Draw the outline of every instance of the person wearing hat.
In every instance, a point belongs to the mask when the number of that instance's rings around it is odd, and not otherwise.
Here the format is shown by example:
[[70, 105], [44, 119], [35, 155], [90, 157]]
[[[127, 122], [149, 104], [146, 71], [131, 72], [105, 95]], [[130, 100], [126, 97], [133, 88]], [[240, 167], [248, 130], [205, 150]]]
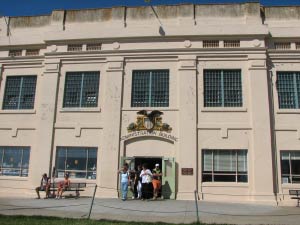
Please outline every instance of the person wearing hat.
[[153, 178], [152, 182], [153, 186], [153, 199], [157, 199], [161, 186], [161, 179], [162, 175], [161, 171], [159, 167], [160, 166], [159, 164], [155, 164], [155, 168], [153, 170]]

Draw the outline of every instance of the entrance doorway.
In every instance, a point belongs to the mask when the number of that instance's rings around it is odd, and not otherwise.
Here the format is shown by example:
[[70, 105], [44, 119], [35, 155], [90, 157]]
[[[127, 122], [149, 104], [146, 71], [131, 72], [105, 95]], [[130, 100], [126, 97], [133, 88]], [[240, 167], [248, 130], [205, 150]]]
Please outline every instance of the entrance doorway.
[[152, 171], [155, 167], [155, 164], [159, 164], [160, 170], [162, 170], [162, 158], [152, 158], [146, 157], [148, 158], [144, 157], [136, 157], [134, 158], [134, 162], [135, 166], [134, 164], [135, 169], [137, 169], [137, 166], [140, 165], [147, 164], [148, 168]]
[[158, 162], [160, 168], [162, 172], [162, 185], [161, 194], [164, 199], [174, 199], [176, 198], [175, 193], [176, 192], [175, 187], [176, 173], [176, 169], [175, 158], [157, 157], [145, 157], [137, 156], [135, 157], [122, 157], [120, 163], [121, 163], [120, 167], [125, 163], [129, 164], [129, 169], [132, 170], [136, 170], [138, 165], [142, 165], [143, 163], [147, 163], [148, 167], [151, 171], [155, 168], [155, 164], [157, 164]]

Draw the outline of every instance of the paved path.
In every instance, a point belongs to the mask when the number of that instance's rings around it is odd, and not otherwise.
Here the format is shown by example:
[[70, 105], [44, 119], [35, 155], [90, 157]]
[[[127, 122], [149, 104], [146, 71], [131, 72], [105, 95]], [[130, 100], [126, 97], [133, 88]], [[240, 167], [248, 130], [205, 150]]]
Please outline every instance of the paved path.
[[[91, 219], [103, 219], [133, 221], [145, 221], [154, 222], [159, 221], [173, 223], [190, 223], [196, 221], [195, 201], [163, 200], [150, 201], [130, 200], [123, 202], [117, 199], [95, 199], [95, 203], [93, 209]], [[281, 207], [260, 205], [248, 204], [243, 204], [223, 203], [199, 201], [199, 213], [201, 221], [207, 223], [248, 224], [281, 224], [300, 225], [300, 207]], [[27, 198], [0, 198], [0, 214], [13, 215], [36, 215], [83, 218], [87, 217], [91, 201], [91, 198], [69, 199], [54, 200], [56, 199], [39, 200]]]

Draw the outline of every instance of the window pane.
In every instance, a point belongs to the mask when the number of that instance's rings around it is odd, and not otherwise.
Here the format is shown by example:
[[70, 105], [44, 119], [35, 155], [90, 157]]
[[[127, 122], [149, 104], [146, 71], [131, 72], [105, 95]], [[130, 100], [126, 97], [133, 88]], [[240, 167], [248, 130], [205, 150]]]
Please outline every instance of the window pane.
[[281, 171], [282, 175], [289, 175], [290, 173], [289, 157], [289, 152], [282, 152], [281, 155]]
[[153, 107], [168, 107], [169, 105], [169, 71], [165, 70], [161, 70], [163, 71], [152, 71], [151, 90], [151, 101], [150, 106]]
[[246, 175], [238, 175], [237, 179], [239, 179], [236, 181], [241, 182], [248, 182], [248, 176]]
[[279, 108], [296, 108], [296, 98], [295, 93], [294, 76], [292, 72], [278, 72], [277, 75], [277, 88], [278, 94]]
[[22, 167], [23, 169], [28, 168], [29, 168], [29, 162], [30, 154], [30, 150], [27, 148], [23, 148], [23, 152]]
[[131, 106], [134, 107], [141, 107], [150, 106], [149, 103], [149, 98], [150, 78], [150, 72], [148, 71], [133, 71], [132, 78], [132, 87]]
[[57, 149], [56, 160], [56, 168], [58, 171], [61, 170], [65, 170], [66, 154], [66, 149], [64, 148], [59, 148]]
[[83, 88], [82, 92], [82, 96], [81, 107], [97, 107], [98, 103], [98, 97], [99, 83], [99, 79], [100, 75], [99, 72], [85, 72], [84, 75], [83, 83], [82, 88]]
[[96, 171], [97, 167], [97, 150], [95, 149], [89, 149], [88, 152], [88, 167], [87, 169], [91, 171]]
[[1, 148], [0, 148], [0, 169], [2, 166], [3, 153], [3, 149]]
[[218, 107], [222, 106], [222, 99], [221, 80], [221, 71], [219, 70], [204, 70], [204, 107]]
[[18, 149], [11, 148], [7, 148], [6, 150], [5, 148], [3, 163], [3, 167], [10, 168], [19, 168], [21, 167], [21, 163], [22, 151]]
[[23, 79], [22, 85], [22, 89], [20, 95], [20, 104], [19, 109], [33, 109], [34, 107], [35, 94], [36, 84], [36, 76], [24, 76]]
[[67, 159], [66, 166], [66, 170], [86, 170], [87, 156], [87, 152], [85, 149], [77, 148], [68, 148], [67, 153]]
[[235, 182], [236, 180], [236, 176], [234, 175], [214, 175], [214, 181], [219, 182]]
[[235, 172], [236, 170], [236, 152], [234, 151], [220, 150], [222, 151], [218, 151], [214, 152], [214, 172]]
[[66, 76], [65, 84], [64, 97], [64, 102], [63, 107], [79, 107], [80, 105], [81, 84], [82, 82], [82, 73], [78, 73], [80, 72], [76, 73], [67, 73]]
[[72, 178], [84, 178], [85, 180], [87, 173], [85, 172], [78, 172], [70, 171], [69, 173], [69, 177]]
[[243, 150], [239, 150], [237, 151], [238, 157], [238, 172], [247, 172], [247, 151]]
[[204, 150], [203, 153], [203, 172], [211, 172], [212, 170], [212, 151], [210, 150]]
[[12, 77], [7, 77], [6, 81], [5, 92], [4, 98], [3, 109], [18, 109], [18, 104], [20, 91], [21, 81], [21, 76], [14, 76]]
[[300, 152], [291, 152], [291, 169], [292, 171], [291, 170], [292, 175], [300, 175]]
[[242, 85], [241, 74], [241, 70], [225, 70], [223, 71], [224, 89], [224, 106], [227, 107], [238, 107], [242, 106]]
[[210, 174], [203, 174], [202, 177], [202, 182], [212, 182], [212, 175]]

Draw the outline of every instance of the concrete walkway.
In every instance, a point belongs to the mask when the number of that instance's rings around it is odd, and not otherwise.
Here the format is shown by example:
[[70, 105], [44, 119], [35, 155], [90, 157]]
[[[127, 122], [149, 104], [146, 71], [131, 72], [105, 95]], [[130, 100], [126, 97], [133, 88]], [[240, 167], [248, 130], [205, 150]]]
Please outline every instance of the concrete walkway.
[[[196, 221], [195, 201], [163, 200], [150, 201], [130, 200], [123, 202], [118, 199], [95, 199], [91, 219], [98, 219], [120, 220], [129, 221], [143, 221], [156, 222], [158, 221], [172, 223], [190, 223]], [[300, 207], [282, 207], [248, 204], [223, 203], [199, 201], [199, 210], [200, 220], [205, 223], [240, 224], [281, 224], [300, 225]], [[74, 198], [56, 200], [54, 199], [48, 199], [12, 198], [2, 198], [0, 200], [0, 214], [11, 215], [33, 215], [54, 216], [76, 218], [86, 218], [90, 209], [91, 198], [87, 198], [73, 199]]]

